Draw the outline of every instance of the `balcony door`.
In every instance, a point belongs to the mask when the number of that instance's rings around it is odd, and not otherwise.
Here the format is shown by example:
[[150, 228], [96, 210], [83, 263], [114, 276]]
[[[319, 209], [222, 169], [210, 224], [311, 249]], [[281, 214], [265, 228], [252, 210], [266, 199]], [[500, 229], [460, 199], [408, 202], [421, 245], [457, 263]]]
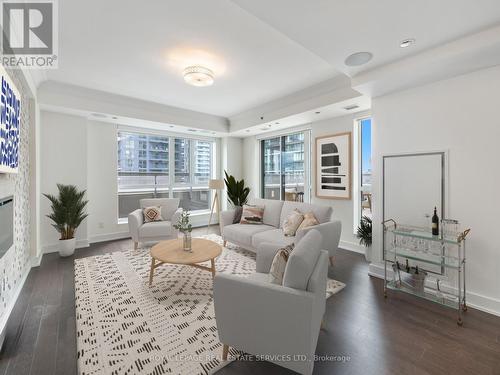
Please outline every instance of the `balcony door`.
[[267, 199], [295, 201], [310, 201], [310, 131], [303, 131], [296, 133], [263, 139], [261, 141], [261, 197]]

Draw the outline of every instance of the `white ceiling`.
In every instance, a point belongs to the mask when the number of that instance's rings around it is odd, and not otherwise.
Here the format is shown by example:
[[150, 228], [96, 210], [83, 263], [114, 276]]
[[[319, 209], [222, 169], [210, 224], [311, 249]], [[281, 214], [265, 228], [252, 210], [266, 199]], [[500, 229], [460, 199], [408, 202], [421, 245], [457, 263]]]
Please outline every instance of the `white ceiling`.
[[[157, 0], [144, 2], [116, 0], [65, 0], [59, 2], [60, 42], [59, 69], [48, 72], [48, 79], [97, 89], [221, 116], [229, 116], [338, 75], [331, 65], [228, 0]], [[201, 63], [216, 73], [215, 83], [212, 87], [197, 88], [185, 84], [181, 73], [185, 66]]]
[[[152, 0], [145, 2], [126, 0], [65, 0], [59, 2], [59, 69], [46, 72], [48, 79], [225, 117], [232, 116], [343, 74], [352, 76], [415, 54], [440, 44], [500, 23], [500, 0], [376, 0]], [[215, 71], [215, 83], [212, 87], [198, 88], [184, 84], [181, 73], [184, 66], [200, 63]], [[349, 54], [360, 51], [373, 52], [374, 60], [361, 68], [349, 68], [343, 64]], [[399, 48], [399, 42], [408, 36], [416, 39], [415, 45], [405, 49]]]
[[[350, 76], [422, 51], [435, 46], [490, 27], [500, 22], [500, 0], [316, 0], [312, 1], [296, 0], [232, 0], [234, 2], [330, 63], [336, 69]], [[370, 63], [356, 68], [348, 67], [343, 63], [348, 55], [362, 51], [369, 51], [375, 56]], [[412, 46], [404, 49], [399, 46], [400, 42], [407, 38], [416, 38], [416, 43]]]

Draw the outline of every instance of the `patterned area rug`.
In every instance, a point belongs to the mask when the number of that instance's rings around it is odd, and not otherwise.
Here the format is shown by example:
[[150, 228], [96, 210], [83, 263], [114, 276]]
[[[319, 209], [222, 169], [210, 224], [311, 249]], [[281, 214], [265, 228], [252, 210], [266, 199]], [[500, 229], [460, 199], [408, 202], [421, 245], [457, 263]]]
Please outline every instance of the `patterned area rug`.
[[[155, 270], [154, 284], [149, 288], [148, 283], [150, 262], [149, 249], [144, 248], [137, 251], [131, 250], [75, 260], [75, 282], [78, 367], [80, 374], [210, 374], [224, 365], [221, 359], [222, 347], [218, 340], [213, 303], [211, 273], [193, 267], [178, 265], [163, 265]], [[217, 271], [245, 276], [255, 272], [255, 255], [228, 244], [216, 261]], [[343, 289], [346, 285], [334, 280], [328, 280], [327, 298]], [[203, 237], [222, 244], [220, 236], [211, 234]]]

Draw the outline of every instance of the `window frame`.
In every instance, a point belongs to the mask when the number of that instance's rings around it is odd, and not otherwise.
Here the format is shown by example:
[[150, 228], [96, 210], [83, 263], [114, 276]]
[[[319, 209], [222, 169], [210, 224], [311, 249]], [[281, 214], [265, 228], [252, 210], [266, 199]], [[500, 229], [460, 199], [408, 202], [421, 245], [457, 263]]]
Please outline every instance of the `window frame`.
[[[120, 217], [119, 210], [119, 199], [120, 195], [138, 195], [148, 193], [167, 193], [168, 197], [172, 198], [175, 192], [191, 191], [208, 190], [208, 205], [207, 209], [195, 210], [192, 211], [194, 215], [199, 214], [205, 214], [210, 211], [210, 205], [213, 198], [213, 191], [209, 189], [208, 180], [206, 184], [194, 184], [195, 164], [194, 159], [196, 154], [194, 145], [196, 140], [210, 143], [211, 147], [210, 174], [209, 179], [214, 179], [217, 172], [217, 139], [212, 137], [194, 136], [187, 134], [160, 131], [153, 129], [140, 129], [123, 126], [116, 126], [116, 140], [120, 132], [129, 133], [134, 133], [138, 135], [153, 136], [159, 136], [168, 138], [168, 171], [169, 183], [167, 187], [138, 189], [131, 191], [120, 191], [118, 184], [118, 178], [120, 174], [118, 171], [118, 159], [117, 162], [116, 174], [117, 188], [117, 215], [118, 223], [124, 223], [126, 218]], [[175, 139], [185, 139], [189, 140], [190, 148], [189, 154], [190, 162], [189, 170], [190, 178], [190, 183], [175, 183]], [[115, 155], [119, 155], [118, 142], [116, 142], [117, 151]], [[155, 175], [153, 171], [144, 175]]]
[[259, 197], [264, 200], [265, 182], [264, 173], [265, 169], [264, 164], [264, 150], [263, 141], [275, 138], [280, 138], [280, 196], [278, 200], [284, 200], [285, 196], [285, 175], [283, 166], [284, 162], [283, 151], [285, 147], [285, 137], [296, 134], [303, 133], [304, 135], [304, 202], [310, 202], [312, 190], [311, 183], [311, 130], [310, 126], [305, 128], [286, 129], [285, 131], [270, 133], [255, 139], [259, 142], [258, 149], [259, 147]]
[[[371, 142], [373, 146], [373, 118], [371, 114], [366, 114], [355, 118], [353, 126], [354, 150], [353, 149], [354, 161], [353, 166], [355, 173], [353, 173], [353, 233], [357, 235], [357, 230], [362, 216], [361, 207], [361, 192], [372, 192], [372, 184], [368, 185], [362, 185], [362, 127], [361, 125], [363, 120], [371, 119]], [[372, 154], [373, 156], [373, 149]]]

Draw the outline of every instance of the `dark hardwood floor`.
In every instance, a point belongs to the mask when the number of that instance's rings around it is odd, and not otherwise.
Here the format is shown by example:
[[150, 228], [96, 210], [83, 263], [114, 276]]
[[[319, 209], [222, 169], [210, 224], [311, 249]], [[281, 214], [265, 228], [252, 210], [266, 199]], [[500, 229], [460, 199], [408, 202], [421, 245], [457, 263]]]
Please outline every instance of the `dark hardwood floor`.
[[[320, 334], [316, 353], [321, 356], [343, 356], [348, 359], [344, 361], [321, 361], [316, 363], [314, 374], [323, 374], [500, 374], [500, 318], [469, 308], [465, 315], [463, 327], [457, 327], [455, 312], [405, 295], [390, 293], [388, 299], [383, 298], [382, 281], [367, 275], [367, 264], [361, 255], [341, 250], [337, 255], [335, 265], [329, 271], [329, 276], [348, 284], [345, 289], [327, 301], [327, 327]], [[132, 246], [130, 239], [96, 244], [88, 248], [78, 250], [72, 258], [61, 258], [56, 254], [45, 255], [40, 267], [31, 270], [8, 323], [6, 340], [0, 358], [0, 375], [47, 374], [69, 375], [77, 373], [73, 260], [79, 258], [122, 250]], [[231, 363], [217, 374], [291, 374], [292, 372], [267, 362], [241, 361]], [[206, 233], [206, 229], [196, 229], [194, 235]]]

